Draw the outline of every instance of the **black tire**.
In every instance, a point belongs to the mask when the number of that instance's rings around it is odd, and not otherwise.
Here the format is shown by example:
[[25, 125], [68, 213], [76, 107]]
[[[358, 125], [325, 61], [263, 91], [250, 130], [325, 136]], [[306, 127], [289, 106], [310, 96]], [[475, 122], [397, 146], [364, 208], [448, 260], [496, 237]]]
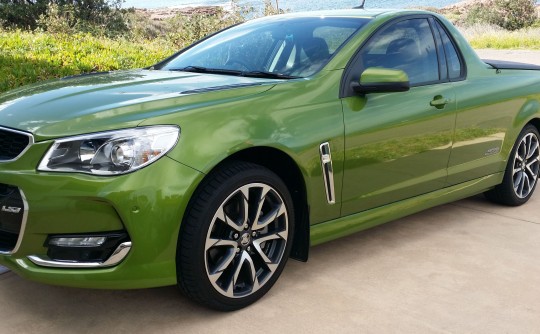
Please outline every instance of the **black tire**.
[[540, 136], [538, 130], [533, 125], [527, 125], [520, 134], [514, 146], [509, 158], [502, 183], [491, 190], [484, 193], [485, 197], [489, 200], [496, 203], [511, 206], [518, 206], [527, 202], [533, 194], [536, 186], [540, 168]]
[[281, 274], [289, 256], [293, 239], [294, 223], [293, 203], [287, 187], [278, 176], [266, 168], [255, 164], [243, 162], [234, 162], [225, 165], [209, 175], [201, 184], [191, 200], [182, 223], [177, 251], [177, 276], [178, 284], [183, 293], [193, 300], [206, 306], [221, 311], [231, 311], [243, 308], [255, 302], [267, 293]]

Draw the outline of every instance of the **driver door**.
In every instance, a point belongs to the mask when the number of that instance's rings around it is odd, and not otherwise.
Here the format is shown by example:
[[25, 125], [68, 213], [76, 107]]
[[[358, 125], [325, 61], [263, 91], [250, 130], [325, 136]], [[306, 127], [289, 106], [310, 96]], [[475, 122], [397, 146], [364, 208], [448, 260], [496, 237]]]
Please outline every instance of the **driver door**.
[[445, 186], [448, 165], [455, 123], [456, 104], [454, 90], [440, 67], [436, 39], [432, 32], [429, 16], [394, 21], [378, 30], [361, 49], [345, 78], [345, 85], [357, 82], [362, 71], [369, 67], [400, 69], [408, 74], [411, 87], [407, 92], [359, 94], [346, 89], [342, 91], [345, 131], [345, 166], [342, 199], [342, 216], [348, 215], [437, 190]]

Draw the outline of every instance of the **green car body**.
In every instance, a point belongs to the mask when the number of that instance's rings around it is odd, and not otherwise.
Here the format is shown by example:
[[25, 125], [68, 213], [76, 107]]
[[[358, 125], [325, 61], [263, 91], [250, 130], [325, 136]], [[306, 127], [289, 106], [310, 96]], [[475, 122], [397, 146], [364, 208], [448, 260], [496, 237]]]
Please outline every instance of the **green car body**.
[[[296, 17], [337, 17], [366, 19], [366, 24], [349, 38], [320, 70], [306, 77], [286, 79], [147, 69], [82, 76], [37, 84], [8, 92], [0, 97], [0, 126], [5, 130], [32, 134], [32, 144], [16, 159], [0, 162], [0, 183], [21, 189], [24, 199], [24, 220], [16, 247], [0, 252], [0, 263], [26, 278], [45, 283], [77, 287], [127, 289], [177, 284], [177, 253], [182, 224], [193, 197], [207, 176], [227, 162], [244, 161], [263, 166], [281, 178], [287, 186], [294, 203], [295, 222], [291, 257], [307, 261], [308, 248], [430, 207], [487, 191], [502, 183], [512, 151], [521, 132], [529, 123], [540, 128], [540, 72], [532, 70], [497, 69], [481, 60], [452, 25], [436, 14], [420, 11], [377, 11], [349, 10], [287, 15], [281, 19]], [[399, 83], [407, 80], [402, 71], [376, 72], [363, 76], [351, 69], [351, 62], [371, 37], [386, 26], [407, 18], [421, 18], [441, 24], [450, 36], [462, 62], [462, 72], [454, 81], [447, 78], [401, 91], [391, 88], [386, 92], [349, 92], [351, 82], [366, 84], [363, 80]], [[97, 175], [38, 169], [44, 157], [57, 139], [122, 129], [143, 128], [164, 125], [180, 128], [177, 144], [163, 156], [143, 168], [121, 175]], [[112, 266], [80, 268], [47, 266], [31, 260], [32, 255], [45, 260], [51, 236], [97, 234], [126, 231], [130, 243], [124, 257]], [[5, 216], [9, 214], [7, 204], [3, 203]]]

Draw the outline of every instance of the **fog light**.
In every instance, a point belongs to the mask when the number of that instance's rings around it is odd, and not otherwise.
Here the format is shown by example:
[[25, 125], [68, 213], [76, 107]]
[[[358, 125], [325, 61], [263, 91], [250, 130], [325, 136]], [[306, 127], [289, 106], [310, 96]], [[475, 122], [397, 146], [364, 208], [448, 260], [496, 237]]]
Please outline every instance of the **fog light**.
[[52, 245], [60, 247], [98, 247], [104, 244], [106, 237], [60, 237], [56, 238], [51, 238], [48, 245]]
[[65, 235], [50, 235], [46, 241], [44, 246], [48, 248], [47, 254], [48, 258], [54, 261], [85, 262], [95, 262], [100, 263], [105, 262], [122, 243], [130, 241], [129, 237], [125, 231], [112, 231], [97, 234]]

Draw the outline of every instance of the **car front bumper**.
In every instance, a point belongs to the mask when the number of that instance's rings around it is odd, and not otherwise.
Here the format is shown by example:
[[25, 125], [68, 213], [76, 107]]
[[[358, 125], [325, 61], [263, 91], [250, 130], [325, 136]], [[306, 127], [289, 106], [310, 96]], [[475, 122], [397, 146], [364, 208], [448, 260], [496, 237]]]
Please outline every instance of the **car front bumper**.
[[[18, 160], [0, 165], [0, 184], [18, 189], [25, 201], [24, 216], [16, 246], [9, 249], [3, 249], [0, 253], [0, 263], [23, 277], [44, 283], [68, 286], [95, 288], [142, 288], [176, 284], [176, 248], [181, 221], [191, 195], [203, 174], [166, 156], [146, 168], [121, 176], [107, 177], [70, 173], [51, 173], [37, 172], [35, 167], [50, 143], [36, 143]], [[129, 240], [122, 240], [122, 246], [115, 250], [121, 253], [105, 264], [82, 260], [60, 261], [54, 260], [47, 264], [51, 236], [107, 235], [121, 231]], [[2, 204], [4, 218], [18, 208]]]

